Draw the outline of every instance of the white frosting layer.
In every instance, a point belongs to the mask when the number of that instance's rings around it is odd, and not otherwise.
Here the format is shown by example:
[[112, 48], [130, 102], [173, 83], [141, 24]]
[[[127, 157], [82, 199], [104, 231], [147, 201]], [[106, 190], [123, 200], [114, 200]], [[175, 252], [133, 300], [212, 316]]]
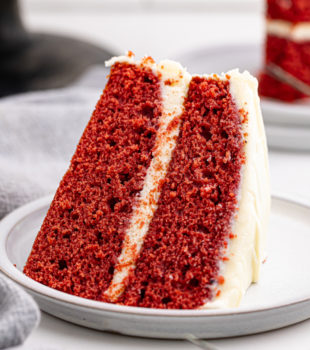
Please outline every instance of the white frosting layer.
[[225, 280], [224, 284], [218, 287], [220, 295], [211, 302], [206, 303], [202, 308], [218, 308], [235, 307], [239, 305], [249, 285], [258, 280], [261, 263], [265, 256], [265, 246], [267, 226], [269, 216], [270, 204], [269, 171], [265, 133], [257, 91], [257, 80], [247, 72], [241, 74], [236, 70], [228, 72], [230, 79], [230, 92], [239, 110], [242, 110], [240, 117], [246, 116], [247, 122], [242, 123], [245, 146], [246, 163], [243, 168], [239, 197], [238, 210], [233, 224], [232, 231], [237, 236], [229, 241], [228, 255], [229, 260], [223, 263], [221, 274]]
[[[213, 75], [204, 75], [205, 78], [230, 80], [230, 92], [240, 112], [240, 119], [246, 116], [247, 122], [242, 123], [242, 130], [245, 143], [244, 149], [246, 162], [243, 167], [236, 216], [232, 221], [232, 229], [236, 237], [230, 240], [227, 255], [230, 260], [220, 263], [220, 273], [224, 278], [225, 283], [213, 287], [216, 295], [213, 300], [206, 303], [202, 308], [222, 308], [238, 306], [249, 285], [258, 280], [261, 262], [264, 257], [265, 238], [270, 207], [270, 192], [266, 140], [257, 91], [257, 80], [246, 72], [242, 74], [235, 70], [219, 76]], [[161, 75], [161, 87], [163, 103], [163, 113], [159, 121], [160, 125], [156, 142], [153, 159], [147, 173], [144, 186], [137, 206], [134, 211], [130, 225], [127, 231], [122, 251], [116, 266], [112, 282], [105, 294], [114, 302], [124, 289], [124, 282], [130, 270], [134, 267], [152, 218], [156, 210], [161, 188], [159, 184], [160, 180], [165, 178], [172, 152], [176, 145], [180, 122], [179, 117], [183, 110], [183, 102], [188, 90], [191, 77], [179, 64], [169, 61], [164, 61], [157, 65], [147, 58], [137, 62], [132, 57], [122, 56], [109, 61], [108, 66], [118, 62], [125, 62], [150, 67], [154, 73]], [[175, 118], [176, 123], [174, 128], [166, 128]], [[173, 84], [164, 84], [168, 80]]]
[[157, 70], [157, 66], [153, 59], [150, 57], [145, 56], [145, 57], [140, 60], [136, 60], [134, 55], [128, 51], [127, 55], [121, 56], [113, 57], [105, 62], [105, 66], [108, 67], [112, 66], [116, 63], [124, 63], [133, 64], [139, 66], [151, 68], [156, 75]]
[[310, 23], [306, 22], [302, 22], [295, 24], [287, 21], [279, 20], [267, 20], [266, 25], [266, 29], [268, 34], [288, 39], [293, 41], [298, 42], [310, 41]]
[[[177, 63], [168, 60], [160, 62], [157, 66], [152, 66], [160, 76], [162, 100], [162, 114], [159, 121], [159, 127], [153, 153], [153, 158], [147, 172], [143, 188], [141, 192], [137, 207], [134, 209], [132, 218], [129, 227], [126, 232], [121, 254], [115, 267], [115, 271], [112, 282], [105, 294], [110, 300], [115, 301], [122, 292], [124, 288], [124, 281], [127, 277], [131, 269], [135, 268], [135, 263], [141, 249], [143, 243], [144, 237], [148, 231], [150, 222], [157, 208], [157, 204], [161, 191], [161, 181], [165, 178], [170, 161], [172, 153], [176, 145], [176, 141], [179, 133], [180, 117], [183, 111], [183, 103], [187, 92], [190, 79], [190, 75]], [[135, 63], [131, 60], [126, 62], [126, 56], [115, 60], [110, 61], [109, 64], [116, 62], [120, 62]], [[143, 60], [135, 64], [141, 65], [145, 65]]]

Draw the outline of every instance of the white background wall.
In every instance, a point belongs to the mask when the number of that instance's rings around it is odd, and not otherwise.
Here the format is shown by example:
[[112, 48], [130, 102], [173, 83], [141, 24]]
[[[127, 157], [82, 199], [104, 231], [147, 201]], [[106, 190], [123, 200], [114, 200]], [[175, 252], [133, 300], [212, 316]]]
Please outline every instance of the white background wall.
[[263, 0], [257, 0], [103, 0], [20, 0], [25, 24], [30, 30], [59, 33], [81, 38], [97, 44], [109, 47], [118, 53], [123, 53], [129, 49], [135, 52], [137, 56], [149, 54], [156, 58], [172, 58], [185, 51], [204, 46], [218, 44], [261, 41], [263, 37]]

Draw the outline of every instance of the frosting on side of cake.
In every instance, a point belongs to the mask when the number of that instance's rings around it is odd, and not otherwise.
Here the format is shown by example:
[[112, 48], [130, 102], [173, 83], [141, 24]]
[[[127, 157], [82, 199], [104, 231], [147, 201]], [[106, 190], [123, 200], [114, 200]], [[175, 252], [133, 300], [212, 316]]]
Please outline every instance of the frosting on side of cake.
[[184, 70], [180, 64], [167, 60], [163, 61], [156, 65], [149, 59], [142, 59], [141, 61], [135, 62], [132, 57], [123, 56], [119, 58], [114, 58], [107, 63], [109, 65], [118, 62], [125, 62], [130, 64], [145, 65], [152, 68], [154, 73], [159, 75], [161, 80], [162, 104], [162, 115], [159, 121], [159, 128], [153, 153], [153, 158], [146, 175], [143, 188], [140, 194], [137, 206], [134, 210], [130, 225], [126, 232], [123, 247], [116, 266], [112, 282], [105, 294], [110, 300], [115, 301], [125, 288], [124, 283], [131, 269], [133, 269], [141, 248], [145, 234], [148, 232], [150, 222], [157, 208], [157, 204], [161, 190], [162, 182], [164, 180], [171, 158], [172, 153], [176, 145], [176, 141], [179, 133], [180, 117], [183, 111], [183, 104], [187, 91], [190, 79], [190, 75]]
[[244, 147], [246, 160], [243, 170], [239, 196], [238, 210], [232, 226], [232, 232], [236, 235], [229, 241], [228, 254], [229, 260], [222, 263], [221, 270], [226, 282], [218, 287], [221, 292], [219, 296], [207, 303], [201, 308], [214, 308], [235, 307], [239, 305], [242, 298], [250, 284], [257, 281], [259, 277], [261, 263], [265, 256], [265, 248], [266, 234], [270, 205], [269, 176], [266, 141], [262, 117], [257, 92], [257, 80], [247, 72], [241, 73], [235, 70], [227, 73], [230, 77], [230, 91], [240, 112], [240, 117], [245, 119], [242, 124], [245, 143]]
[[297, 24], [282, 20], [272, 20], [268, 19], [266, 23], [266, 29], [268, 34], [288, 39], [293, 41], [298, 42], [310, 41], [310, 22], [305, 22], [297, 23]]

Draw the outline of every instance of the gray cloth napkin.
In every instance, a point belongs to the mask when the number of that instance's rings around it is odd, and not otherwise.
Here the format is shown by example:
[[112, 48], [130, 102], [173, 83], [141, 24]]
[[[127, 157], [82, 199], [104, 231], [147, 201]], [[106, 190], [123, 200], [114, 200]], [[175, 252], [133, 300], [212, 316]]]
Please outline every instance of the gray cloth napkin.
[[30, 93], [0, 100], [0, 219], [9, 212], [27, 202], [48, 193], [54, 192], [67, 167], [76, 145], [87, 123], [105, 84], [107, 72], [104, 68], [95, 67], [86, 74], [80, 81], [70, 88], [42, 92]]
[[[0, 99], [0, 219], [14, 209], [36, 198], [55, 191], [61, 178], [68, 167], [70, 159], [106, 82], [107, 70], [101, 67], [94, 67], [79, 81], [69, 88], [31, 93]], [[20, 344], [25, 338], [38, 321], [39, 315], [38, 309], [30, 296], [0, 274], [0, 349]]]
[[3, 349], [21, 344], [29, 334], [34, 327], [39, 323], [39, 310], [36, 304], [32, 298], [19, 287], [14, 284], [4, 276], [0, 275], [0, 349]]

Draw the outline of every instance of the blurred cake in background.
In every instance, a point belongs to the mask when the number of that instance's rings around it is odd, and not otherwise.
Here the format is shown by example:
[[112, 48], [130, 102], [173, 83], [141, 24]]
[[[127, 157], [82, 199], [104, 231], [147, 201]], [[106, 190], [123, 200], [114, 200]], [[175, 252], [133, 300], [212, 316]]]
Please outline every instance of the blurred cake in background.
[[266, 27], [265, 60], [265, 66], [260, 78], [259, 94], [263, 96], [279, 99], [286, 101], [292, 101], [309, 96], [310, 84], [310, 0], [267, 0]]

